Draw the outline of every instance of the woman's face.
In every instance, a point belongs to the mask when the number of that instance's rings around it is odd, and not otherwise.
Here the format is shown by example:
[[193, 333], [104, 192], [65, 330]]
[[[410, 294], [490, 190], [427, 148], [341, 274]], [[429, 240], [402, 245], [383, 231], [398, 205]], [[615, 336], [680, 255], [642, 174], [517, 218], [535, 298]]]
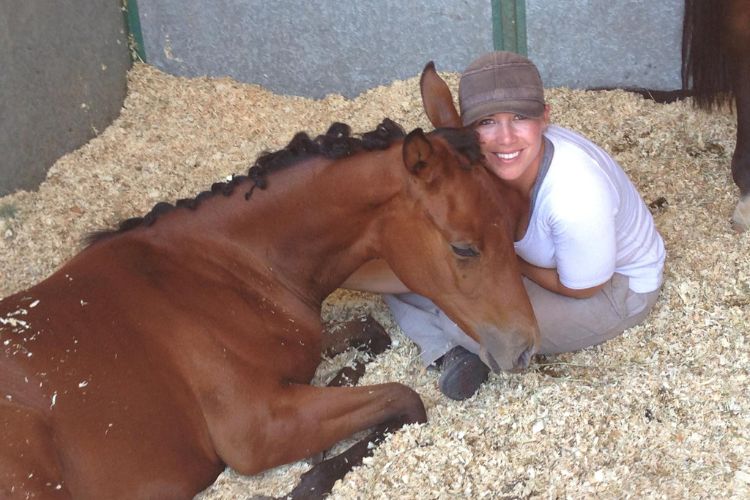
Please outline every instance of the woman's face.
[[489, 169], [501, 179], [513, 185], [531, 188], [536, 177], [543, 152], [542, 146], [543, 142], [542, 135], [548, 123], [549, 115], [549, 109], [546, 105], [544, 113], [540, 118], [530, 118], [515, 114], [502, 112], [482, 118], [475, 123], [474, 128], [479, 134], [481, 149], [485, 157]]

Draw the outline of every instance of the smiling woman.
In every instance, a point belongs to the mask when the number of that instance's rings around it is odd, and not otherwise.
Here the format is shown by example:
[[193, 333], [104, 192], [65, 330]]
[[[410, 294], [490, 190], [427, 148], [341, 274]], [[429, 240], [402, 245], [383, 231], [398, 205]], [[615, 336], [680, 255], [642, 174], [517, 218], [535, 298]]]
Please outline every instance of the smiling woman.
[[[570, 351], [605, 342], [644, 320], [656, 301], [661, 287], [665, 251], [663, 241], [646, 206], [632, 182], [610, 155], [580, 134], [549, 124], [550, 107], [545, 104], [543, 85], [537, 69], [530, 60], [509, 52], [493, 52], [479, 57], [462, 73], [459, 85], [460, 116], [454, 109], [450, 91], [429, 63], [420, 80], [425, 109], [434, 126], [472, 126], [477, 132], [487, 168], [505, 185], [529, 200], [530, 208], [515, 227], [515, 249], [541, 333], [541, 354], [553, 354]], [[403, 331], [420, 346], [424, 365], [439, 364], [444, 369], [439, 384], [444, 395], [461, 401], [473, 395], [489, 375], [489, 367], [479, 361], [480, 346], [430, 300], [411, 293], [387, 295], [386, 300]], [[360, 281], [360, 289], [373, 290]], [[377, 283], [386, 281], [381, 273]], [[496, 286], [505, 286], [499, 279]]]

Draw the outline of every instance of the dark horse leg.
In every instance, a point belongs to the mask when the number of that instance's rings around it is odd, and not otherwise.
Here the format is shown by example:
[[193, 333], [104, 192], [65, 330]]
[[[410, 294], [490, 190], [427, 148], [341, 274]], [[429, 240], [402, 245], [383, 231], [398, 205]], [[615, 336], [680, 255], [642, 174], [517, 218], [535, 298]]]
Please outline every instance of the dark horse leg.
[[727, 51], [732, 89], [734, 94], [737, 116], [737, 140], [732, 162], [732, 171], [733, 179], [740, 190], [740, 200], [734, 212], [732, 220], [737, 230], [744, 230], [750, 227], [750, 0], [728, 0], [725, 22], [725, 30], [723, 34], [723, 44]]
[[[329, 357], [343, 352], [351, 348], [361, 349], [365, 353], [373, 356], [383, 353], [390, 345], [390, 338], [381, 325], [369, 315], [365, 318], [349, 321], [335, 325], [327, 325], [324, 335], [324, 341], [323, 354]], [[349, 385], [355, 385], [364, 373], [366, 363], [360, 359], [356, 359], [353, 366], [347, 366], [341, 369], [327, 385], [331, 387]]]
[[[383, 424], [378, 426], [367, 436], [353, 445], [341, 454], [319, 463], [302, 475], [298, 484], [285, 498], [296, 499], [307, 499], [322, 498], [331, 490], [338, 479], [342, 478], [355, 467], [361, 464], [365, 457], [372, 455], [374, 447], [382, 443], [388, 433], [402, 425], [395, 425]], [[325, 490], [326, 493], [318, 496], [316, 492]]]
[[735, 230], [742, 231], [750, 227], [750, 0], [685, 0], [685, 14], [683, 22], [682, 61], [683, 88], [691, 90], [696, 106], [708, 110], [733, 102], [737, 113], [737, 128], [736, 145], [732, 160], [732, 172], [733, 180], [740, 190], [740, 199], [731, 219]]

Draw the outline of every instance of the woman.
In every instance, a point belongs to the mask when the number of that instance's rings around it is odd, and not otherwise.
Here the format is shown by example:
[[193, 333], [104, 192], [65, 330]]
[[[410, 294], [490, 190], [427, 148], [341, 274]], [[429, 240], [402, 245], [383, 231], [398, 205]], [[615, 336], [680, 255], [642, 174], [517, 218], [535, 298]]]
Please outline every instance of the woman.
[[[517, 230], [515, 246], [527, 291], [541, 331], [541, 355], [572, 351], [605, 342], [644, 320], [655, 303], [661, 288], [665, 249], [650, 212], [624, 171], [606, 152], [582, 136], [549, 123], [550, 108], [544, 101], [543, 85], [538, 70], [530, 60], [513, 53], [500, 51], [483, 55], [468, 66], [459, 79], [459, 101], [462, 123], [477, 130], [488, 170], [530, 199], [530, 211]], [[424, 364], [441, 364], [439, 387], [445, 395], [458, 401], [472, 396], [488, 377], [489, 369], [478, 359], [478, 346], [427, 298], [409, 292], [382, 261], [372, 261], [355, 272], [343, 286], [350, 288], [385, 293], [385, 299], [403, 331], [420, 346]]]

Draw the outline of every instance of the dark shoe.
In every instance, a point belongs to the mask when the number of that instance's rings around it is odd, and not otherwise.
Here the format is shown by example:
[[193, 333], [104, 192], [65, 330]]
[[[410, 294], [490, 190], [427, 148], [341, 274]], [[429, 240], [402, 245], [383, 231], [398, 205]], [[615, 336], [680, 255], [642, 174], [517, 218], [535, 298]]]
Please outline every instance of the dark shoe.
[[439, 379], [439, 387], [441, 392], [450, 399], [461, 401], [474, 395], [482, 384], [489, 378], [489, 369], [478, 356], [457, 345], [442, 357], [442, 373]]

